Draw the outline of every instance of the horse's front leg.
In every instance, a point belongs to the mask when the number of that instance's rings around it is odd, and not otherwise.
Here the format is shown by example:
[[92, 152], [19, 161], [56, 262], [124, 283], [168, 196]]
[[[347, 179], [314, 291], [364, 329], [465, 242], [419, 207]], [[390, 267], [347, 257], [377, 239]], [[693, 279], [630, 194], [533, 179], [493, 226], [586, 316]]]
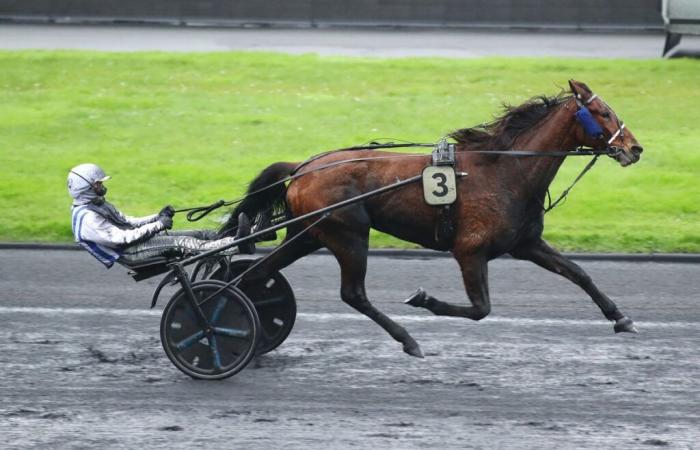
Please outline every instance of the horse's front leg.
[[587, 293], [598, 306], [608, 320], [615, 321], [614, 329], [615, 333], [624, 332], [637, 332], [632, 320], [622, 314], [614, 302], [598, 289], [590, 277], [583, 269], [551, 247], [542, 238], [519, 245], [511, 254], [514, 258], [528, 260], [550, 271], [563, 276], [578, 285]]
[[456, 255], [463, 277], [464, 286], [472, 306], [466, 306], [456, 305], [441, 301], [429, 295], [421, 288], [404, 302], [412, 306], [425, 308], [437, 315], [464, 317], [477, 321], [487, 316], [491, 309], [488, 289], [487, 270], [487, 259], [479, 254], [469, 254], [461, 256]]

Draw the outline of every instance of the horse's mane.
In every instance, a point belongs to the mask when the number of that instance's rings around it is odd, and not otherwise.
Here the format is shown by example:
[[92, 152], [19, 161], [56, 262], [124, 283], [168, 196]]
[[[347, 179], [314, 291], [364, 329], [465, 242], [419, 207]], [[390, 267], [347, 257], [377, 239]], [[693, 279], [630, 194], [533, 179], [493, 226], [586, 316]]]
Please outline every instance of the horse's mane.
[[553, 97], [541, 96], [535, 97], [518, 106], [503, 105], [504, 111], [502, 115], [498, 116], [491, 122], [481, 124], [471, 128], [458, 129], [448, 135], [461, 144], [465, 144], [465, 150], [508, 150], [512, 148], [514, 142], [518, 135], [534, 126], [550, 113], [555, 107], [566, 101], [570, 96], [563, 92]]

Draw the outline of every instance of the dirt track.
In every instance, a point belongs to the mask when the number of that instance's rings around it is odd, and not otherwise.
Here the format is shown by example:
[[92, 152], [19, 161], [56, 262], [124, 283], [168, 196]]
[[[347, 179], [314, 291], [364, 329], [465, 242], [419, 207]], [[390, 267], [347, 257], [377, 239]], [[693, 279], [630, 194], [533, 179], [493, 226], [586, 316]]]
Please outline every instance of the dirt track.
[[456, 265], [449, 259], [432, 260], [375, 258], [370, 261], [369, 293], [375, 304], [406, 326], [427, 353], [424, 360], [410, 358], [378, 327], [339, 302], [337, 267], [329, 256], [311, 256], [285, 271], [298, 296], [300, 314], [291, 337], [276, 351], [258, 359], [234, 378], [221, 382], [196, 382], [182, 375], [167, 360], [158, 341], [159, 312], [146, 309], [154, 282], [133, 283], [119, 267], [106, 272], [85, 253], [69, 252], [7, 251], [0, 252], [0, 436], [13, 447], [115, 447], [182, 448], [207, 445], [214, 448], [327, 448], [331, 447], [422, 448], [697, 448], [700, 437], [700, 307], [699, 265], [590, 262], [581, 263], [620, 307], [637, 321], [640, 335], [616, 335], [590, 300], [573, 285], [530, 264], [508, 260], [495, 261], [490, 268], [493, 315], [480, 323], [434, 317], [398, 302], [420, 284], [439, 298], [465, 301]]

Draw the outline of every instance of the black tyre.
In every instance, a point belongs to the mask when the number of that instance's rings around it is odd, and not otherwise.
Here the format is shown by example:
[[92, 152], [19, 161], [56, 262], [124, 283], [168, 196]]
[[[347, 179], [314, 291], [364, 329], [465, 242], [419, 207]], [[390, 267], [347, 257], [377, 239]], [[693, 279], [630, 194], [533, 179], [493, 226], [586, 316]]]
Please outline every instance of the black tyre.
[[175, 293], [164, 309], [161, 321], [161, 341], [166, 354], [173, 364], [184, 373], [196, 379], [216, 380], [230, 377], [243, 369], [254, 355], [261, 328], [255, 307], [243, 292], [233, 287], [225, 287], [224, 283], [212, 280], [193, 282], [192, 289], [195, 298], [211, 327], [209, 333], [199, 319], [195, 310], [182, 289]]
[[[292, 287], [284, 276], [279, 272], [275, 272], [265, 279], [253, 282], [246, 282], [245, 277], [237, 287], [245, 293], [252, 301], [257, 311], [261, 326], [260, 335], [256, 354], [260, 355], [272, 351], [284, 342], [293, 328], [296, 316], [296, 303]], [[231, 261], [228, 267], [222, 267], [213, 272], [210, 278], [227, 282], [233, 279], [253, 264], [257, 260], [245, 259]]]

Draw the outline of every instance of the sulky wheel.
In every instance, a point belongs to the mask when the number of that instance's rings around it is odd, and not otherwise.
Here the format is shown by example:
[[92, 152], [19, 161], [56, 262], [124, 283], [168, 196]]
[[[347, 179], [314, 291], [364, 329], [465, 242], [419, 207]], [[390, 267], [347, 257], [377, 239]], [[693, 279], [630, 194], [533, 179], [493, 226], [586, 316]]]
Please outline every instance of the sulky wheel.
[[[279, 346], [289, 335], [293, 327], [296, 316], [296, 303], [293, 291], [287, 279], [279, 272], [275, 272], [263, 280], [248, 283], [244, 278], [238, 286], [252, 301], [257, 311], [261, 326], [261, 332], [256, 353], [260, 355], [271, 351]], [[246, 259], [232, 260], [227, 269], [221, 268], [212, 273], [211, 279], [230, 281], [250, 266], [256, 260]]]
[[168, 357], [175, 366], [184, 373], [194, 378], [210, 380], [228, 378], [243, 369], [254, 355], [257, 342], [261, 327], [254, 306], [244, 293], [219, 281], [209, 280], [192, 283], [192, 292], [204, 316], [209, 323], [209, 327], [201, 320], [183, 289], [175, 293], [164, 309], [161, 321], [161, 342]]

